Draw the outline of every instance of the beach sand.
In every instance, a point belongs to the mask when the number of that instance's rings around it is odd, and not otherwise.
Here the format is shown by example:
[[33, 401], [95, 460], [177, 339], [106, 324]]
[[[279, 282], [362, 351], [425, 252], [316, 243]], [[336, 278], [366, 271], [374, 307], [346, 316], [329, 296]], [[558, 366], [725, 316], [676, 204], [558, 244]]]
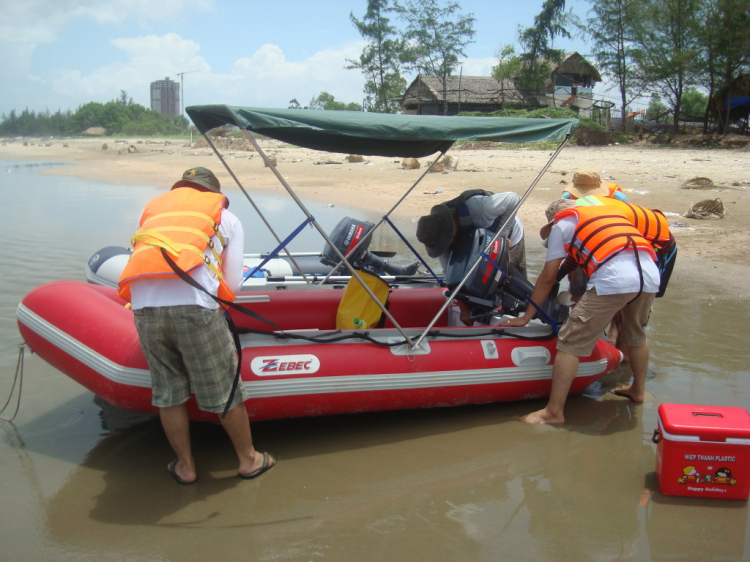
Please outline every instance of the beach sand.
[[[679, 263], [697, 259], [700, 271], [720, 269], [725, 280], [747, 294], [747, 275], [750, 269], [750, 152], [746, 149], [694, 149], [625, 145], [598, 147], [567, 146], [562, 150], [519, 211], [526, 233], [527, 244], [536, 243], [538, 230], [545, 221], [544, 208], [561, 193], [579, 167], [599, 169], [602, 177], [621, 186], [631, 202], [665, 212], [679, 246]], [[208, 166], [217, 174], [225, 190], [238, 189], [235, 182], [210, 148], [199, 148], [187, 140], [94, 138], [82, 139], [4, 142], [0, 148], [0, 160], [62, 161], [70, 165], [44, 172], [119, 184], [172, 185], [188, 167]], [[349, 163], [346, 155], [302, 149], [268, 139], [260, 142], [265, 154], [276, 157], [278, 171], [304, 202], [307, 198], [356, 209], [390, 210], [423, 172], [433, 157], [420, 159], [420, 169], [403, 170], [401, 158], [365, 157], [365, 162]], [[450, 149], [456, 168], [448, 172], [427, 174], [393, 214], [415, 220], [435, 205], [468, 189], [479, 188], [495, 192], [514, 191], [523, 195], [553, 154], [547, 150]], [[277, 192], [284, 189], [255, 150], [222, 149], [222, 156], [248, 193]], [[720, 199], [727, 214], [724, 219], [704, 220], [683, 217], [695, 202]], [[710, 178], [714, 186], [700, 189], [684, 189], [683, 183], [697, 177]]]

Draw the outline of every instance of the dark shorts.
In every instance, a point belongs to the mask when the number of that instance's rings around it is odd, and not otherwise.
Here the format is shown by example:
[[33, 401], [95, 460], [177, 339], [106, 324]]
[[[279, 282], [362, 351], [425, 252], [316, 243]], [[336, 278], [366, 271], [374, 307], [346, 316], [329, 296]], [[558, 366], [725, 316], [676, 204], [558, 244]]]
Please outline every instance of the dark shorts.
[[[182, 404], [190, 398], [191, 392], [195, 394], [198, 405], [204, 411], [219, 413], [223, 411], [230, 393], [237, 366], [237, 358], [232, 337], [221, 309], [208, 309], [195, 305], [146, 308], [133, 311], [141, 348], [148, 362], [152, 380], [152, 404], [160, 408]], [[246, 394], [240, 382], [233, 399], [232, 408], [246, 399]]]
[[620, 340], [627, 345], [635, 347], [645, 344], [647, 340], [645, 331], [655, 294], [651, 293], [642, 293], [635, 299], [638, 292], [599, 296], [594, 288], [585, 292], [582, 298], [572, 309], [568, 318], [560, 329], [558, 336], [557, 350], [579, 357], [585, 357], [591, 354], [597, 341], [618, 311], [623, 309], [623, 331]]

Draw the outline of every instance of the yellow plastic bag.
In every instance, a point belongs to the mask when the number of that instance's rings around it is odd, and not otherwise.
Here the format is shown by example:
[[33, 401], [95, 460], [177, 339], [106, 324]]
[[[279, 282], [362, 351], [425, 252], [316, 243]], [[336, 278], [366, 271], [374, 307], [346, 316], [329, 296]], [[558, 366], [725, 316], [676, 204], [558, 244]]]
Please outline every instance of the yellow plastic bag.
[[[354, 322], [355, 317], [361, 320], [369, 327], [376, 327], [383, 313], [381, 309], [373, 300], [356, 278], [352, 276], [344, 290], [342, 298], [337, 311], [336, 322], [336, 329], [356, 329]], [[359, 275], [377, 297], [381, 303], [385, 304], [390, 290], [388, 284], [378, 276], [359, 271]]]

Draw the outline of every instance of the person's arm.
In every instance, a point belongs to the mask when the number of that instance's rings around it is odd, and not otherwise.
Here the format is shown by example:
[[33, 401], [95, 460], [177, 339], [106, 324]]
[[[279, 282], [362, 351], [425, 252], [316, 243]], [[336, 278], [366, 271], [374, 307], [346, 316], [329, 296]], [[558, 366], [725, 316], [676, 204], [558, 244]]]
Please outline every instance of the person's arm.
[[561, 281], [564, 277], [572, 273], [579, 265], [575, 259], [570, 256], [567, 256], [560, 267], [557, 276], [557, 282]]
[[626, 195], [620, 191], [615, 191], [613, 195], [613, 198], [622, 202], [628, 203], [629, 201]]
[[[236, 217], [232, 215], [232, 219], [228, 219], [231, 224], [231, 232], [229, 232], [227, 244], [222, 253], [222, 272], [224, 276], [224, 280], [230, 290], [236, 293], [241, 287], [244, 280], [243, 276], [244, 252], [244, 231], [241, 222]], [[223, 222], [227, 218], [221, 218]], [[224, 213], [229, 213], [225, 209]]]
[[[530, 299], [539, 306], [546, 300], [557, 281], [557, 272], [564, 258], [558, 258], [546, 262], [535, 285]], [[500, 325], [512, 327], [521, 327], [526, 325], [534, 318], [537, 313], [536, 308], [531, 304], [529, 304], [523, 316], [516, 318], [506, 320]]]
[[[520, 196], [514, 192], [507, 192], [503, 193], [499, 193], [476, 199], [481, 200], [483, 217], [486, 222], [490, 225], [497, 218], [499, 222], [499, 227], [504, 225], [520, 202]], [[516, 222], [512, 220], [503, 231], [503, 236], [509, 237], [512, 230]]]

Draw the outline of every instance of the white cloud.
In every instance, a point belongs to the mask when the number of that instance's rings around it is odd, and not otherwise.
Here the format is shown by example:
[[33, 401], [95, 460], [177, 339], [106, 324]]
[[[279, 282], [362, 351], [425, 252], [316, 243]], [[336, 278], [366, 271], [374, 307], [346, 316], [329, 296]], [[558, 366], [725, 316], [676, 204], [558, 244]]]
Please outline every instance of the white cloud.
[[[163, 62], [165, 57], [148, 65], [143, 65], [134, 58], [124, 65], [103, 68], [88, 76], [69, 70], [59, 70], [53, 75], [31, 75], [36, 45], [58, 42], [61, 31], [75, 19], [85, 19], [98, 24], [121, 23], [131, 18], [145, 29], [153, 21], [175, 22], [214, 8], [212, 0], [2, 0], [0, 24], [0, 71], [3, 77], [3, 99], [0, 106], [0, 113], [19, 107], [49, 107], [66, 109], [91, 100], [83, 95], [95, 95], [95, 99], [110, 99], [118, 94], [121, 88], [135, 88], [144, 83], [147, 92], [148, 82], [171, 71], [171, 67]], [[192, 59], [199, 46], [179, 40], [175, 42], [183, 49], [183, 59]], [[154, 66], [158, 73], [142, 79], [138, 77], [138, 68], [145, 66], [145, 71]], [[170, 49], [170, 42], [175, 43], [174, 38], [168, 37], [167, 41], [160, 41], [160, 46], [169, 52], [169, 57], [174, 57], [174, 49]], [[133, 40], [129, 46], [126, 39], [119, 47], [132, 54], [138, 40]], [[137, 75], [123, 84], [123, 78], [131, 74]], [[53, 92], [68, 93], [64, 98]], [[75, 65], [77, 61], [71, 60], [70, 65]], [[83, 88], [79, 93], [77, 87]]]
[[90, 101], [104, 101], [118, 97], [120, 90], [126, 90], [137, 102], [149, 108], [149, 85], [152, 81], [166, 77], [177, 79], [177, 73], [189, 70], [207, 70], [210, 74], [210, 67], [204, 59], [197, 54], [201, 47], [194, 41], [181, 39], [177, 34], [171, 33], [161, 37], [153, 36], [117, 39], [110, 41], [112, 45], [131, 55], [127, 61], [103, 66], [88, 74], [83, 74], [77, 70], [59, 71], [52, 79], [54, 91], [76, 101], [76, 105]]
[[200, 45], [194, 41], [185, 39], [174, 33], [164, 35], [114, 39], [110, 43], [129, 55], [128, 60], [100, 67], [87, 75], [77, 70], [59, 71], [51, 80], [55, 93], [73, 101], [73, 107], [92, 100], [103, 101], [116, 98], [121, 90], [126, 90], [136, 103], [149, 107], [149, 83], [167, 77], [179, 81], [178, 72], [197, 71], [186, 75], [184, 81], [186, 105], [219, 103], [284, 107], [295, 97], [303, 106], [322, 91], [330, 92], [338, 101], [362, 103], [364, 79], [358, 70], [345, 70], [346, 58], [355, 58], [361, 51], [363, 43], [355, 43], [338, 50], [330, 49], [321, 51], [302, 61], [289, 62], [278, 45], [264, 44], [253, 55], [235, 60], [228, 74], [213, 73], [210, 65], [200, 54]]
[[[487, 58], [475, 59], [469, 58], [465, 59], [462, 65], [462, 74], [466, 76], [490, 76], [492, 71], [493, 66], [497, 65], [497, 57], [485, 57]], [[461, 69], [457, 68], [453, 73], [458, 75]]]
[[0, 42], [45, 43], [56, 41], [60, 30], [75, 18], [87, 18], [99, 24], [107, 24], [123, 22], [130, 16], [140, 20], [172, 21], [181, 19], [196, 11], [207, 11], [212, 9], [213, 0], [23, 0], [3, 1], [2, 10], [3, 16], [0, 20]]
[[127, 38], [115, 39], [111, 41], [112, 45], [136, 57], [152, 57], [157, 54], [162, 58], [177, 59], [189, 58], [195, 56], [200, 49], [200, 45], [192, 40], [185, 40], [175, 33], [169, 33], [161, 37], [158, 37], [154, 35], [136, 38]]
[[322, 91], [330, 92], [338, 101], [362, 103], [364, 79], [359, 71], [345, 69], [346, 59], [357, 58], [363, 47], [363, 43], [356, 42], [339, 50], [330, 49], [318, 52], [303, 61], [293, 62], [287, 61], [282, 51], [278, 46], [267, 44], [263, 46], [251, 56], [239, 59], [234, 63], [230, 75], [214, 77], [219, 80], [217, 91], [212, 93], [204, 91], [201, 97], [207, 98], [201, 103], [211, 103], [210, 96], [233, 99], [230, 103], [245, 105], [285, 106], [291, 98], [296, 98], [303, 106]]

